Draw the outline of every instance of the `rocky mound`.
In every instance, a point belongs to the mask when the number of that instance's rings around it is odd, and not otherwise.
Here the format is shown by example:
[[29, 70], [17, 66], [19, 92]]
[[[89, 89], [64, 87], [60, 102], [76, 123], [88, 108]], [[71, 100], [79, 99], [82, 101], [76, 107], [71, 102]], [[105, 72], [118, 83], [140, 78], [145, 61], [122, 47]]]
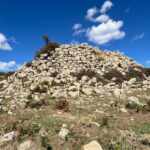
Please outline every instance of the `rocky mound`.
[[17, 110], [15, 108], [26, 108], [32, 102], [39, 105], [46, 104], [45, 100], [49, 97], [76, 97], [84, 95], [101, 95], [107, 92], [114, 93], [115, 89], [120, 89], [126, 87], [136, 87], [131, 85], [136, 82], [142, 86], [149, 86], [149, 82], [147, 78], [149, 71], [145, 72], [141, 65], [138, 64], [132, 60], [118, 52], [103, 51], [97, 48], [92, 47], [86, 44], [82, 44], [80, 45], [61, 45], [53, 51], [46, 52], [42, 54], [30, 63], [24, 65], [20, 70], [9, 76], [7, 80], [0, 81], [0, 107], [1, 111]]

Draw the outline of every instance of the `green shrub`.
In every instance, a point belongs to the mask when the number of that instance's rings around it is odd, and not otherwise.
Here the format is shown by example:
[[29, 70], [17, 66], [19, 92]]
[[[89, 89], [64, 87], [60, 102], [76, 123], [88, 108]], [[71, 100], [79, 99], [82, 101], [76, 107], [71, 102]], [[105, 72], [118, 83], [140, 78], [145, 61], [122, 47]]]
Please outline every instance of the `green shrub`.
[[39, 58], [41, 55], [42, 54], [46, 54], [51, 55], [55, 50], [57, 48], [60, 46], [58, 43], [49, 41], [47, 44], [48, 45], [46, 45], [41, 49], [38, 51], [37, 52], [35, 58]]
[[108, 128], [109, 122], [109, 118], [106, 116], [102, 118], [102, 121], [101, 126], [107, 126]]
[[26, 65], [27, 67], [31, 67], [32, 66], [32, 62], [27, 62]]
[[48, 45], [49, 41], [49, 39], [48, 35], [43, 35], [43, 37], [42, 37], [46, 45]]
[[42, 146], [48, 150], [53, 150], [52, 146], [50, 145], [48, 137], [41, 137], [41, 142]]
[[120, 138], [122, 139], [117, 139], [119, 140], [115, 139], [117, 140], [112, 143], [108, 144], [108, 148], [106, 149], [111, 150], [136, 150], [136, 146], [128, 142], [128, 139], [124, 138]]
[[138, 134], [150, 134], [150, 123], [146, 123], [133, 127], [133, 130]]

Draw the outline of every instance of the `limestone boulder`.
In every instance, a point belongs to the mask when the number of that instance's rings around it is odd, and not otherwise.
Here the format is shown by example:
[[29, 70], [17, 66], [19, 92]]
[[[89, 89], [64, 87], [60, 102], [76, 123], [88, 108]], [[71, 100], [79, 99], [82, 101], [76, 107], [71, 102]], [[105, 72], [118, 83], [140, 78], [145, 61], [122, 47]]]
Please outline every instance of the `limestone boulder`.
[[83, 150], [103, 150], [100, 144], [96, 141], [93, 141], [83, 146]]

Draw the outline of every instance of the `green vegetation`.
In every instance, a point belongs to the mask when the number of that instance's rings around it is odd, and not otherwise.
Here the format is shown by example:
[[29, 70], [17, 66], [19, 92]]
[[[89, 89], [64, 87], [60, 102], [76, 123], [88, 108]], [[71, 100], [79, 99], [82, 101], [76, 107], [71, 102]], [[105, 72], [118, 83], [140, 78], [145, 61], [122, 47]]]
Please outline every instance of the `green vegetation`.
[[27, 67], [31, 67], [32, 66], [32, 62], [27, 62], [26, 65]]
[[41, 55], [42, 54], [52, 55], [52, 54], [55, 50], [57, 48], [61, 45], [56, 42], [53, 42], [49, 40], [48, 36], [44, 35], [43, 38], [46, 44], [43, 48], [38, 51], [37, 52], [35, 58], [39, 58]]
[[108, 148], [106, 149], [111, 150], [136, 150], [136, 146], [134, 146], [128, 142], [128, 140], [124, 138], [121, 139], [117, 141], [117, 139], [113, 144], [109, 144]]
[[102, 118], [102, 121], [101, 126], [107, 126], [108, 128], [109, 124], [109, 120], [107, 116], [106, 116]]
[[137, 125], [133, 127], [133, 131], [137, 134], [150, 134], [150, 123], [142, 123], [144, 124]]
[[48, 35], [43, 35], [43, 39], [46, 45], [48, 45], [49, 41], [49, 39]]

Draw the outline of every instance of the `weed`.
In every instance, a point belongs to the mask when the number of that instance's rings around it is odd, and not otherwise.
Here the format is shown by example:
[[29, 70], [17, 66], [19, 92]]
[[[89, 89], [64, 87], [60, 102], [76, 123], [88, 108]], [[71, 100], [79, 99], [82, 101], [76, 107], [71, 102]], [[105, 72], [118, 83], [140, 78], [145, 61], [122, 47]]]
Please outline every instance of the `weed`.
[[61, 110], [67, 112], [69, 111], [69, 102], [65, 99], [57, 101], [56, 100], [55, 108], [59, 110]]
[[42, 147], [46, 148], [46, 150], [53, 150], [52, 146], [51, 145], [50, 143], [49, 145], [49, 141], [48, 137], [41, 137], [41, 143]]
[[135, 132], [135, 133], [140, 134], [150, 134], [150, 123], [146, 123], [142, 124], [138, 126], [134, 126], [133, 129]]
[[102, 118], [102, 121], [101, 126], [109, 126], [109, 118], [106, 116]]

